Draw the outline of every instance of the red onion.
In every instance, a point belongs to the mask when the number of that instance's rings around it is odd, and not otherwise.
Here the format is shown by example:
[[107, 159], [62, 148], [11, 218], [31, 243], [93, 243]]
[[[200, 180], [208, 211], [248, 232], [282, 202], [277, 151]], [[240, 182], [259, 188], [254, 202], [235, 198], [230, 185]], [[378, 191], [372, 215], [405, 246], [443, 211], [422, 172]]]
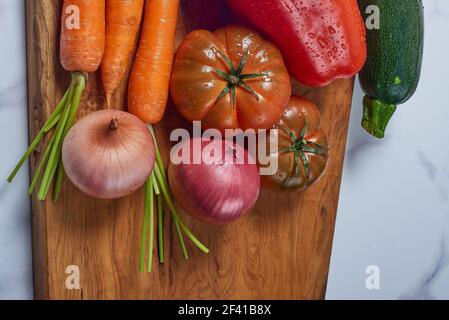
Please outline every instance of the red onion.
[[[260, 192], [260, 178], [258, 168], [246, 150], [239, 145], [227, 140], [202, 140], [198, 137], [185, 142], [173, 153], [182, 155], [185, 150], [190, 150], [190, 164], [181, 163], [176, 165], [170, 162], [168, 175], [170, 187], [177, 202], [188, 214], [208, 223], [219, 224], [231, 223], [249, 211], [255, 204]], [[200, 164], [192, 164], [194, 157], [206, 152], [211, 161], [204, 158], [200, 159]], [[221, 150], [221, 152], [214, 152], [210, 150]]]
[[63, 165], [67, 175], [74, 185], [87, 194], [94, 197], [104, 199], [115, 199], [131, 194], [145, 183], [153, 168], [155, 157], [154, 143], [148, 128], [139, 118], [127, 112], [112, 110], [102, 110], [90, 114], [81, 119], [69, 132], [64, 141], [62, 152]]

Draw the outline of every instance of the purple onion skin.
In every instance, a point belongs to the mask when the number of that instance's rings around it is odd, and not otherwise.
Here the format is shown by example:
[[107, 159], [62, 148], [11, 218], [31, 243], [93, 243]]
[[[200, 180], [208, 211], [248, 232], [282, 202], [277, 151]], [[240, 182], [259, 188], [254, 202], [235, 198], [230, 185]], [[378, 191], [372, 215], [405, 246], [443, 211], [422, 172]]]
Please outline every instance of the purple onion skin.
[[[222, 148], [221, 154], [212, 154], [213, 164], [208, 164], [201, 160], [201, 164], [183, 164], [175, 165], [170, 161], [168, 172], [170, 188], [178, 204], [190, 215], [207, 223], [222, 225], [233, 222], [248, 212], [255, 204], [259, 196], [261, 185], [258, 167], [253, 161], [249, 163], [250, 156], [244, 148], [229, 141], [223, 140], [206, 141], [202, 140], [200, 152], [207, 146], [211, 148]], [[200, 145], [200, 138], [195, 138], [185, 142], [190, 144], [192, 156], [194, 141]], [[237, 162], [239, 155], [243, 155], [245, 162]], [[226, 158], [226, 152], [234, 156]]]

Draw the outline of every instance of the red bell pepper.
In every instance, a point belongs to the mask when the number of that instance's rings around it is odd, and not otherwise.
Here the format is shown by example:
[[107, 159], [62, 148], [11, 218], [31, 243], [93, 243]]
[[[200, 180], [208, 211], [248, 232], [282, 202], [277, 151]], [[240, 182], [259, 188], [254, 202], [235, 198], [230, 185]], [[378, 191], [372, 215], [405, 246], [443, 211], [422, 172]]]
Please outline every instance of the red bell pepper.
[[346, 78], [355, 75], [364, 65], [366, 58], [366, 31], [356, 0], [227, 0], [230, 7], [239, 17], [243, 18], [252, 24], [275, 42], [282, 52], [290, 73], [295, 79], [307, 86], [323, 86], [338, 78]]

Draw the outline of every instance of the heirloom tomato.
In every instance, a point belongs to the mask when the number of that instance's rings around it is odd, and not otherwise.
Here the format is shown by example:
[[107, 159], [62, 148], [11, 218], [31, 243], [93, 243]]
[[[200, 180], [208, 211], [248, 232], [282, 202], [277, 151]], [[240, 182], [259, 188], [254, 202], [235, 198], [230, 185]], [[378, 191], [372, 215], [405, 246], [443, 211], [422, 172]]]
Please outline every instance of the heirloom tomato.
[[283, 111], [289, 100], [291, 92], [291, 85], [289, 76], [280, 51], [271, 43], [255, 32], [246, 28], [238, 26], [228, 26], [213, 32], [202, 30], [196, 30], [188, 35], [177, 50], [171, 82], [171, 94], [176, 107], [183, 117], [190, 121], [202, 121], [203, 128], [230, 129], [269, 129], [281, 118]]
[[[320, 113], [315, 104], [305, 98], [293, 96], [288, 104], [281, 119], [274, 127], [278, 133], [278, 151], [273, 153], [269, 154], [270, 163], [278, 162], [278, 168], [275, 174], [267, 176], [262, 176], [262, 184], [265, 188], [273, 190], [294, 190], [308, 187], [317, 181], [323, 173], [327, 165], [329, 154], [328, 140], [326, 134], [320, 127]], [[275, 133], [272, 129], [270, 134]]]

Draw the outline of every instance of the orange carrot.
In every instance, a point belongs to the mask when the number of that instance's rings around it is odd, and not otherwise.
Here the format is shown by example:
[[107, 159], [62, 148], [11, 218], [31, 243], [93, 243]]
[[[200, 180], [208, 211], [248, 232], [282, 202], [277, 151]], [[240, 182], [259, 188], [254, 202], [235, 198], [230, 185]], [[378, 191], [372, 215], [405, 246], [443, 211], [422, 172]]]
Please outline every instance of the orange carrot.
[[142, 17], [144, 4], [144, 0], [108, 0], [106, 4], [106, 40], [105, 51], [101, 68], [101, 73], [103, 85], [105, 91], [108, 104], [113, 93], [119, 86], [125, 75], [130, 57], [134, 48]]
[[144, 17], [144, 23], [139, 47], [131, 74], [128, 92], [128, 110], [143, 120], [145, 123], [152, 124], [158, 123], [162, 118], [164, 114], [168, 98], [169, 84], [172, 68], [174, 52], [174, 39], [176, 30], [177, 16], [179, 4], [179, 0], [147, 0]]
[[61, 63], [65, 70], [75, 72], [75, 71], [89, 73], [97, 70], [101, 62], [103, 55], [105, 43], [105, 0], [64, 0], [61, 22], [60, 57]]
[[54, 179], [53, 202], [57, 200], [61, 189], [64, 172], [61, 157], [62, 145], [65, 137], [75, 120], [81, 97], [87, 82], [87, 73], [96, 71], [100, 65], [104, 50], [105, 36], [105, 0], [64, 0], [62, 12], [60, 47], [60, 60], [63, 67], [72, 73], [72, 81], [68, 89], [42, 128], [8, 178], [8, 183], [12, 181], [24, 163], [45, 136], [49, 133], [53, 133], [47, 144], [37, 167], [28, 193], [33, 192], [38, 180], [41, 179], [39, 191], [36, 197], [40, 200], [45, 200]]

